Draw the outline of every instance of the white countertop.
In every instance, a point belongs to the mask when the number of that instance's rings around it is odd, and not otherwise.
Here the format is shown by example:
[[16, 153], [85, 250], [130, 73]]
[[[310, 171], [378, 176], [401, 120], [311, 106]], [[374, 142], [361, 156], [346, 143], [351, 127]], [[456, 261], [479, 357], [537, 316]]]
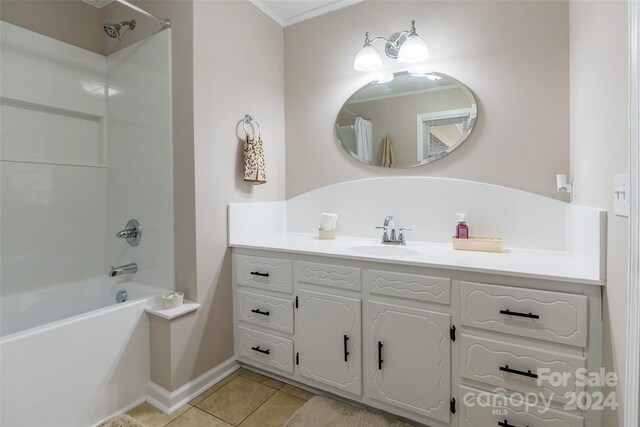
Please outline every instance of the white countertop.
[[454, 250], [450, 244], [439, 243], [409, 242], [403, 247], [417, 252], [412, 254], [387, 256], [355, 253], [350, 247], [355, 246], [383, 246], [378, 239], [370, 239], [350, 237], [339, 237], [335, 240], [321, 240], [314, 234], [285, 233], [281, 234], [234, 241], [229, 246], [236, 248], [257, 249], [358, 260], [373, 261], [397, 264], [514, 276], [597, 285], [605, 285], [604, 281], [600, 277], [599, 257], [589, 254], [581, 254], [565, 252], [515, 249], [507, 248], [501, 253], [491, 253]]

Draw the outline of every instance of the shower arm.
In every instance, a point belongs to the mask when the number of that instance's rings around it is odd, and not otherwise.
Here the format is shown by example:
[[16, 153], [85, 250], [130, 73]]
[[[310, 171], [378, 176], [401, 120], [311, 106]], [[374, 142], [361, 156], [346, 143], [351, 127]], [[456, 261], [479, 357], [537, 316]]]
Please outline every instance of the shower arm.
[[116, 0], [117, 2], [122, 4], [136, 11], [141, 14], [154, 20], [158, 22], [165, 28], [171, 28], [171, 23], [170, 19], [164, 18], [164, 19], [152, 14], [149, 12], [125, 0]]

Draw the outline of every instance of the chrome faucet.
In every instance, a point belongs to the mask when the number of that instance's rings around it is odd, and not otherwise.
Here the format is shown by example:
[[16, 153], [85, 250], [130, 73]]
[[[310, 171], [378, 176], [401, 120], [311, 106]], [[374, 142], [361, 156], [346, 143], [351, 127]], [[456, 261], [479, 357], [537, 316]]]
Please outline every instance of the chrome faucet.
[[135, 263], [131, 263], [126, 265], [116, 267], [112, 266], [110, 267], [109, 276], [111, 277], [115, 277], [124, 274], [132, 274], [137, 272], [137, 264]]
[[142, 229], [140, 224], [136, 219], [131, 219], [126, 223], [125, 229], [121, 230], [116, 233], [116, 237], [126, 239], [128, 244], [133, 247], [138, 246], [141, 240], [142, 234]]
[[406, 243], [404, 235], [404, 231], [408, 231], [412, 228], [400, 228], [396, 231], [395, 220], [393, 216], [390, 215], [385, 218], [383, 226], [376, 227], [376, 229], [383, 229], [384, 231], [382, 238], [381, 243], [386, 244], [393, 244], [406, 245]]

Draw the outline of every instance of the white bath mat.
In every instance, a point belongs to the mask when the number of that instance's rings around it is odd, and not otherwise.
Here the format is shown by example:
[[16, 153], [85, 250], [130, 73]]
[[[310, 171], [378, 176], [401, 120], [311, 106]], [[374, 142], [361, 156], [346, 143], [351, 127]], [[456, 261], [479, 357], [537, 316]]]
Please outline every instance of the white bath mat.
[[398, 427], [409, 427], [413, 425], [401, 421], [389, 418], [379, 414], [374, 413], [364, 408], [352, 406], [323, 396], [315, 396], [295, 412], [285, 423], [284, 427]]
[[145, 424], [126, 414], [115, 416], [100, 423], [97, 427], [146, 427]]

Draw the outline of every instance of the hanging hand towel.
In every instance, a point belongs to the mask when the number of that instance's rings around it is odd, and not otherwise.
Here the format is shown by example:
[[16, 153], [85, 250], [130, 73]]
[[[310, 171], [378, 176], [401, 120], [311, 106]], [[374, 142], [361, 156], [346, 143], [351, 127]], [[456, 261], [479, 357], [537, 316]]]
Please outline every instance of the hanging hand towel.
[[382, 164], [383, 167], [394, 167], [396, 163], [395, 156], [393, 150], [393, 142], [390, 136], [388, 134], [385, 138], [383, 145]]
[[266, 183], [265, 161], [264, 154], [263, 144], [260, 136], [249, 137], [248, 134], [244, 146], [244, 167], [245, 169], [244, 180], [253, 184], [258, 185]]

